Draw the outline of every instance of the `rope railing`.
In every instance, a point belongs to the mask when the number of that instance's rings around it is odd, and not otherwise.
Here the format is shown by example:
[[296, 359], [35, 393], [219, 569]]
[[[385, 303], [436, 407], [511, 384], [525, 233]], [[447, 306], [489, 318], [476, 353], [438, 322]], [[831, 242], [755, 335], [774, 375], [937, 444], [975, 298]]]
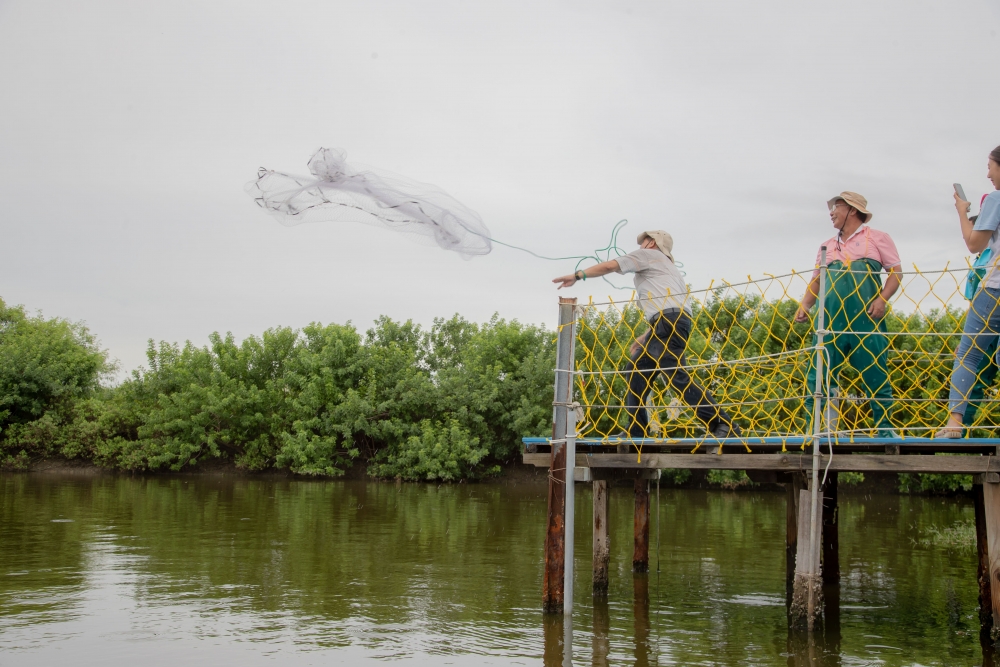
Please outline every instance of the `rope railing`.
[[[822, 383], [823, 423], [815, 430], [812, 409], [814, 392], [809, 375], [816, 372], [816, 305], [805, 322], [795, 322], [795, 314], [813, 276], [813, 271], [788, 273], [738, 282], [717, 281], [686, 296], [692, 326], [681, 367], [729, 413], [747, 440], [786, 437], [802, 447], [803, 437], [817, 435], [839, 442], [853, 437], [924, 438], [947, 422], [950, 378], [969, 303], [964, 294], [968, 268], [946, 268], [930, 271], [915, 269], [899, 274], [901, 283], [882, 318], [867, 313], [873, 297], [872, 282], [878, 272], [853, 270], [829, 271], [825, 310]], [[579, 436], [587, 441], [651, 440], [717, 442], [669, 380], [676, 368], [659, 366], [644, 372], [653, 379], [642, 387], [640, 406], [648, 416], [648, 425], [637, 436], [629, 401], [629, 380], [637, 371], [630, 364], [630, 347], [650, 328], [634, 295], [626, 299], [592, 300], [576, 309], [576, 356], [573, 374], [575, 397], [580, 403]], [[966, 415], [966, 438], [1000, 437], [1000, 417], [994, 344], [984, 352]]]

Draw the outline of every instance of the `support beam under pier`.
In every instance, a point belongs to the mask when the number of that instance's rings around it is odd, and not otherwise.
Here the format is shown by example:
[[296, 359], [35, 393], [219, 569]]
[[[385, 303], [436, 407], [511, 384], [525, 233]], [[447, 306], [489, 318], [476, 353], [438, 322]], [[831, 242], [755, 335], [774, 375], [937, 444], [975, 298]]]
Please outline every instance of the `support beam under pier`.
[[[793, 626], [804, 628], [808, 626], [808, 608], [809, 588], [813, 586], [815, 598], [815, 615], [818, 616], [823, 605], [822, 600], [821, 570], [819, 561], [822, 549], [817, 549], [813, 569], [808, 566], [810, 553], [811, 509], [811, 496], [808, 488], [799, 491], [796, 564], [790, 612], [790, 620]], [[810, 575], [810, 569], [818, 575]]]
[[822, 579], [824, 585], [838, 584], [840, 580], [838, 520], [838, 473], [830, 473], [822, 490]]
[[1000, 483], [989, 481], [989, 474], [977, 477], [977, 483], [974, 487], [974, 500], [977, 535], [977, 566], [978, 574], [981, 630], [984, 641], [996, 645], [1000, 635]]
[[593, 485], [593, 592], [595, 596], [606, 596], [608, 591], [609, 577], [610, 545], [608, 522], [609, 501], [608, 496], [608, 480], [594, 480]]
[[634, 550], [632, 566], [635, 573], [646, 573], [649, 569], [649, 530], [650, 508], [650, 484], [648, 479], [635, 479], [634, 484], [634, 495], [635, 499], [634, 512]]

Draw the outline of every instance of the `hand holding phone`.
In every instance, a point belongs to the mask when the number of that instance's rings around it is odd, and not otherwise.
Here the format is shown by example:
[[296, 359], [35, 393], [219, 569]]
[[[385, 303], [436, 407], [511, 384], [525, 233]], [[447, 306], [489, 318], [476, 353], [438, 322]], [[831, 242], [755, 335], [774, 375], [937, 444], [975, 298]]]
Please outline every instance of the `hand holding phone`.
[[956, 201], [955, 203], [956, 209], [961, 215], [963, 212], [967, 213], [971, 210], [971, 206], [965, 195], [964, 190], [960, 184], [954, 182], [953, 186], [955, 191], [955, 197]]

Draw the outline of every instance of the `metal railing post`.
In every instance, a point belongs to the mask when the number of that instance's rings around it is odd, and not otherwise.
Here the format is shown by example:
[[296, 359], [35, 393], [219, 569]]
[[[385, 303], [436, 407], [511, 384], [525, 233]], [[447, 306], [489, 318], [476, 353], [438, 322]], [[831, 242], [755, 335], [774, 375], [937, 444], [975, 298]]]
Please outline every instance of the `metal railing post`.
[[545, 569], [543, 575], [543, 609], [549, 613], [558, 613], [564, 609], [565, 591], [565, 571], [566, 493], [560, 484], [572, 483], [574, 462], [567, 459], [566, 437], [567, 433], [569, 405], [572, 399], [572, 381], [570, 376], [574, 362], [575, 324], [576, 298], [560, 298], [558, 323], [553, 408], [553, 424], [548, 496], [547, 525], [545, 548]]
[[810, 509], [811, 513], [808, 576], [807, 629], [812, 632], [815, 622], [816, 600], [816, 584], [819, 574], [816, 569], [816, 563], [818, 552], [818, 491], [820, 460], [820, 446], [821, 418], [823, 414], [824, 362], [825, 306], [827, 272], [826, 245], [821, 250], [820, 276], [816, 333], [817, 338], [815, 363], [816, 371], [814, 391], [812, 473], [810, 488]]

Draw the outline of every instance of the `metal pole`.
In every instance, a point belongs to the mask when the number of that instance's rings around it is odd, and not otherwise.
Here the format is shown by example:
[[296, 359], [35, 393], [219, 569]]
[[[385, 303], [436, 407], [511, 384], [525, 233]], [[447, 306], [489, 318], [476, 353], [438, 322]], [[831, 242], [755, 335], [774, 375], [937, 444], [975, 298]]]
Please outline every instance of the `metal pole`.
[[810, 489], [811, 514], [810, 527], [809, 563], [807, 568], [808, 578], [807, 629], [813, 631], [816, 606], [816, 582], [818, 578], [816, 563], [818, 552], [818, 512], [819, 508], [818, 491], [820, 460], [820, 443], [821, 417], [823, 413], [823, 371], [824, 351], [826, 282], [827, 274], [826, 246], [821, 246], [820, 278], [816, 333], [817, 341], [815, 367], [816, 373], [814, 390], [812, 474]]
[[568, 406], [572, 396], [570, 377], [574, 359], [575, 315], [576, 298], [561, 297], [559, 301], [559, 308], [553, 407], [552, 449], [549, 478], [546, 539], [545, 544], [545, 568], [543, 574], [543, 607], [546, 613], [561, 613], [564, 601], [565, 525], [565, 490], [558, 485], [565, 484], [567, 469], [565, 442]]
[[[575, 505], [575, 473], [576, 419], [576, 409], [571, 404], [567, 411], [566, 454], [565, 515], [565, 554], [564, 577], [564, 612], [568, 623], [571, 616], [573, 601], [574, 553]], [[572, 388], [572, 379], [570, 384]]]
[[566, 458], [565, 471], [564, 586], [563, 610], [564, 614], [564, 666], [572, 667], [573, 626], [572, 617], [574, 582], [575, 493], [575, 451], [577, 434], [576, 430], [577, 418], [576, 405], [573, 400], [573, 372], [575, 368], [575, 305], [570, 308], [571, 318], [560, 317], [561, 325], [570, 331], [563, 339], [568, 343], [568, 363], [561, 374], [566, 376], [563, 402], [569, 404], [564, 407], [566, 418], [565, 444]]

